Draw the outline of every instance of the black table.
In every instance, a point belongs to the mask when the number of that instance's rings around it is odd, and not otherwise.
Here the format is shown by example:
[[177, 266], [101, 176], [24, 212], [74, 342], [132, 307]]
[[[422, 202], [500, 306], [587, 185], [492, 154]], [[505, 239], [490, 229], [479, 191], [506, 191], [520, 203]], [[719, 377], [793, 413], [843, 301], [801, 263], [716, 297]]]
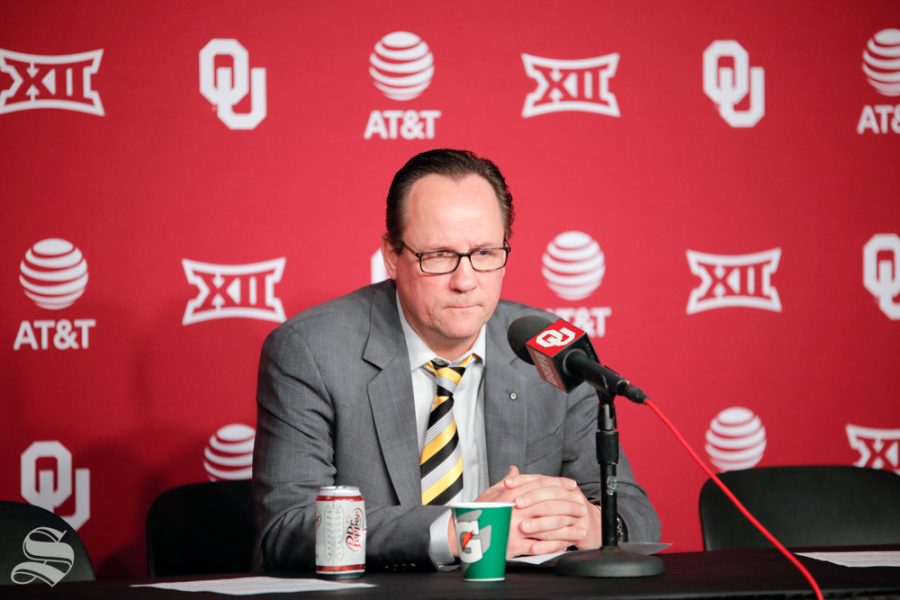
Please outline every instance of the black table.
[[[559, 577], [548, 567], [513, 566], [508, 572], [506, 581], [479, 583], [463, 582], [459, 571], [440, 573], [370, 573], [358, 581], [375, 584], [377, 588], [295, 594], [266, 594], [242, 597], [247, 599], [285, 600], [291, 598], [381, 598], [419, 600], [444, 599], [567, 599], [732, 598], [736, 597], [777, 598], [814, 597], [805, 579], [784, 557], [772, 549], [661, 554], [667, 571], [659, 577], [632, 579], [595, 579]], [[190, 593], [148, 588], [132, 588], [130, 584], [178, 580], [174, 577], [154, 580], [137, 580], [60, 583], [54, 589], [40, 583], [27, 586], [0, 586], [0, 598], [32, 599], [101, 600], [197, 600], [242, 598], [208, 593]], [[900, 568], [849, 568], [801, 557], [801, 561], [817, 579], [826, 597], [857, 597], [900, 598]], [[188, 581], [201, 578], [177, 578]]]

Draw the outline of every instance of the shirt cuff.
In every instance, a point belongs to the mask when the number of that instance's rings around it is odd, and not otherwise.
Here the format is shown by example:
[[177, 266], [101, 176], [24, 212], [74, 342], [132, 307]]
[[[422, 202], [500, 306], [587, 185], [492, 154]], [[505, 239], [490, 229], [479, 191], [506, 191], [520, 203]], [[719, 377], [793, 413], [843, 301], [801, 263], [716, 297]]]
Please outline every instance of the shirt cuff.
[[440, 571], [447, 571], [457, 568], [456, 560], [450, 551], [448, 532], [449, 520], [451, 517], [451, 510], [447, 510], [431, 523], [430, 530], [429, 556], [435, 568]]

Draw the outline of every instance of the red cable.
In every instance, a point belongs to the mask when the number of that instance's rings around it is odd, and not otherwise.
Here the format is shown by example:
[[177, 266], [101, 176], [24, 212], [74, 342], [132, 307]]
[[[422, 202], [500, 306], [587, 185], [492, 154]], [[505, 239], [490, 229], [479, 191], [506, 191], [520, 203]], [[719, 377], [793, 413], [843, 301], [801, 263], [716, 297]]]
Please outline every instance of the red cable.
[[818, 584], [813, 577], [794, 555], [783, 546], [749, 511], [733, 494], [696, 453], [680, 433], [664, 414], [649, 400], [643, 401], [663, 422], [672, 432], [697, 463], [716, 484], [747, 519], [801, 572], [808, 581], [819, 600], [823, 599], [822, 593]]

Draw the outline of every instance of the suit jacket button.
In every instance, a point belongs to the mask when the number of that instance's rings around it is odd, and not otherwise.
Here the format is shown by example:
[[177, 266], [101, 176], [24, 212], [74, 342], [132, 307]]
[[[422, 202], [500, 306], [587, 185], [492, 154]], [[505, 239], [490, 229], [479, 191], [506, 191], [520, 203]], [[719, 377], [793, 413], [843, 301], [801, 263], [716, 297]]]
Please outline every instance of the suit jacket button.
[[516, 392], [513, 392], [509, 393], [509, 398], [512, 400], [517, 400], [518, 398], [518, 396]]

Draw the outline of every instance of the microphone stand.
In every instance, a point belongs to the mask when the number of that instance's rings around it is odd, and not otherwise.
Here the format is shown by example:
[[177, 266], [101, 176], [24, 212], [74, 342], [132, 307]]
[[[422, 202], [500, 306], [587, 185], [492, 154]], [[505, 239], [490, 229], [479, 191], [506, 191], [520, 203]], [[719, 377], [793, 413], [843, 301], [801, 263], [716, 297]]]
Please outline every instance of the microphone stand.
[[653, 576], [664, 573], [664, 565], [659, 557], [639, 554], [619, 548], [617, 536], [617, 484], [616, 471], [618, 460], [618, 436], [614, 404], [615, 388], [610, 392], [610, 387], [593, 384], [599, 399], [596, 441], [597, 460], [601, 467], [601, 506], [603, 545], [600, 549], [576, 552], [560, 557], [556, 564], [556, 574], [566, 576], [616, 578]]

